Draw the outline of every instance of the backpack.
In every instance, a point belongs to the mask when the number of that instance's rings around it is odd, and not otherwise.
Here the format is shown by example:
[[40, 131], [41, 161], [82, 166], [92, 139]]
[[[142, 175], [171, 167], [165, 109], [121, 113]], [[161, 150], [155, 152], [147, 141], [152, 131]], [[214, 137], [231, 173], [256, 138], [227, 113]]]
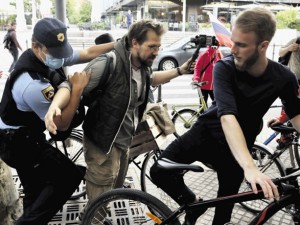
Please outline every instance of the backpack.
[[[81, 101], [84, 105], [89, 107], [94, 103], [97, 98], [97, 96], [101, 95], [105, 89], [106, 85], [114, 70], [116, 62], [116, 58], [115, 53], [111, 52], [105, 54], [103, 54], [94, 59], [85, 67], [84, 71], [87, 71], [92, 68], [92, 72], [90, 80], [88, 84], [85, 88], [82, 95], [82, 99]], [[103, 61], [105, 62], [105, 66], [103, 65]], [[98, 76], [98, 74], [102, 74], [102, 76]]]
[[9, 30], [4, 37], [3, 42], [4, 45], [4, 49], [6, 49], [10, 50], [12, 46], [12, 42], [11, 33]]
[[[278, 58], [278, 62], [284, 65], [288, 65], [292, 52], [288, 51], [290, 52], [287, 53], [283, 56]], [[296, 41], [297, 44], [300, 44], [300, 37], [298, 37]]]

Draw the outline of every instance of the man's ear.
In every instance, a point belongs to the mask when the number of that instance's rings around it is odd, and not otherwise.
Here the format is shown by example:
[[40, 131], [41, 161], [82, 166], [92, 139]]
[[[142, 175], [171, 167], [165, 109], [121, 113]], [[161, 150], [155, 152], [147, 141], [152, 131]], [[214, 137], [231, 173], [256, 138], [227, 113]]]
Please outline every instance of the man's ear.
[[135, 48], [139, 45], [136, 39], [132, 39], [132, 43], [131, 44], [132, 48]]

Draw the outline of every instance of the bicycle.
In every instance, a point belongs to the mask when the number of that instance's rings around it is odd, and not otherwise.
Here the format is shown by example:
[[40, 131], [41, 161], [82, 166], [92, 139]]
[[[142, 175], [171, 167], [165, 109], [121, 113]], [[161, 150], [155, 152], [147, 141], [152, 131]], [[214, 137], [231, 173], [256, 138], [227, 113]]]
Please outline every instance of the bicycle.
[[[253, 191], [243, 192], [233, 195], [205, 200], [200, 202], [185, 204], [173, 211], [160, 200], [153, 196], [140, 190], [124, 189], [115, 189], [100, 196], [95, 200], [87, 210], [83, 219], [83, 225], [90, 225], [94, 222], [109, 221], [109, 224], [156, 224], [164, 225], [167, 224], [181, 225], [186, 212], [192, 212], [196, 210], [211, 208], [222, 204], [235, 203], [265, 198], [261, 189], [258, 194], [254, 194]], [[280, 199], [269, 204], [257, 215], [249, 221], [249, 225], [259, 225], [263, 224], [269, 220], [278, 212], [284, 210], [289, 209], [288, 213], [291, 215], [295, 224], [300, 224], [300, 191], [297, 179], [300, 175], [300, 169], [298, 169], [287, 176], [279, 177], [273, 180], [278, 187], [280, 195]], [[205, 170], [199, 165], [179, 164], [166, 159], [159, 159], [158, 165], [170, 170], [176, 170], [180, 172], [189, 171], [203, 172]]]
[[[260, 143], [256, 142], [252, 148], [251, 154], [257, 167], [265, 174], [272, 178], [286, 175], [286, 168], [278, 157], [274, 157], [274, 153], [272, 149]], [[143, 171], [148, 175], [144, 175], [145, 180], [143, 182], [142, 190], [154, 196], [164, 202], [170, 209], [175, 210], [179, 205], [168, 195], [162, 190], [153, 183], [150, 176], [150, 169], [153, 164], [157, 161], [159, 156], [160, 156], [161, 152], [153, 152], [148, 155], [147, 159], [144, 160], [145, 164]], [[205, 188], [205, 184], [200, 184], [200, 187], [196, 185], [197, 182], [200, 178], [208, 182], [217, 181], [217, 175], [213, 168], [209, 165], [205, 165], [200, 163], [195, 163], [201, 165], [205, 169], [205, 173], [196, 173], [192, 171], [184, 171], [184, 177], [186, 185], [198, 196], [204, 195], [200, 192]], [[268, 200], [261, 201], [260, 199], [256, 201], [252, 201], [240, 203], [245, 209], [251, 212], [255, 213], [259, 212], [268, 204], [269, 204]], [[251, 190], [251, 186], [245, 181], [241, 184], [240, 191], [246, 191]], [[212, 196], [212, 193], [205, 193], [205, 195], [209, 195]]]
[[[257, 158], [257, 162], [259, 162], [258, 167], [262, 169], [260, 170], [265, 173], [272, 178], [273, 178], [279, 175], [284, 177], [291, 170], [297, 168], [296, 164], [298, 164], [298, 168], [300, 166], [299, 149], [298, 150], [299, 142], [298, 144], [299, 138], [299, 133], [292, 127], [285, 125], [278, 125], [271, 127], [275, 132], [268, 137], [263, 143], [264, 144], [256, 143], [253, 147], [261, 150], [253, 152], [252, 151], [253, 157]], [[283, 149], [274, 151], [270, 148], [265, 145], [269, 144], [279, 133], [283, 133], [281, 132], [288, 134], [292, 134], [293, 140], [288, 147]], [[259, 213], [264, 207], [270, 203], [265, 199], [261, 200], [254, 201], [241, 203], [242, 206], [248, 210], [253, 213]], [[284, 157], [289, 161], [291, 166], [285, 168], [284, 164], [287, 165], [287, 161], [283, 164], [280, 158], [283, 154], [283, 153], [287, 152], [287, 148], [289, 155]], [[245, 182], [241, 185], [240, 191], [250, 190], [251, 188], [249, 183]], [[277, 173], [270, 173], [274, 171]], [[267, 149], [268, 151], [262, 150]]]
[[[171, 112], [172, 118], [172, 122], [174, 123], [176, 131], [174, 134], [177, 138], [178, 137], [182, 135], [189, 129], [190, 129], [200, 115], [206, 110], [207, 110], [207, 105], [204, 99], [203, 95], [201, 91], [201, 87], [209, 82], [205, 81], [203, 82], [192, 82], [191, 85], [193, 89], [197, 89], [199, 98], [199, 103], [197, 104], [175, 104], [171, 107], [173, 111]], [[196, 110], [191, 108], [197, 108]]]

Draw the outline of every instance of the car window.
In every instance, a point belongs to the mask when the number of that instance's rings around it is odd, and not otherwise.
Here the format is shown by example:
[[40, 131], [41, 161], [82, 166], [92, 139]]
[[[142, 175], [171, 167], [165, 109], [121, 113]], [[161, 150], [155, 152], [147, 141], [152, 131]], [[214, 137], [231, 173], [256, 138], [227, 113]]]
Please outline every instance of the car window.
[[193, 48], [197, 48], [196, 44], [194, 42], [190, 42], [190, 41], [185, 45], [182, 47], [190, 46], [193, 50]]

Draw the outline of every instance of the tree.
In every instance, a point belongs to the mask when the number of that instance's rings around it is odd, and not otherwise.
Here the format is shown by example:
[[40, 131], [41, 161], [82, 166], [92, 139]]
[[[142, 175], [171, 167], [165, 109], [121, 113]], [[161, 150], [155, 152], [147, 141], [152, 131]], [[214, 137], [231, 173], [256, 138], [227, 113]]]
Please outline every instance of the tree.
[[74, 0], [67, 0], [66, 5], [67, 16], [69, 20], [69, 23], [74, 24], [80, 23], [79, 22], [79, 13], [77, 9], [76, 10], [76, 6]]
[[83, 0], [81, 4], [80, 11], [80, 22], [89, 22], [91, 21], [91, 17], [92, 5], [90, 1], [91, 0]]
[[276, 14], [277, 25], [277, 29], [291, 28], [292, 24], [294, 24], [296, 21], [298, 12], [296, 11], [298, 10], [284, 10], [286, 11], [281, 11]]

